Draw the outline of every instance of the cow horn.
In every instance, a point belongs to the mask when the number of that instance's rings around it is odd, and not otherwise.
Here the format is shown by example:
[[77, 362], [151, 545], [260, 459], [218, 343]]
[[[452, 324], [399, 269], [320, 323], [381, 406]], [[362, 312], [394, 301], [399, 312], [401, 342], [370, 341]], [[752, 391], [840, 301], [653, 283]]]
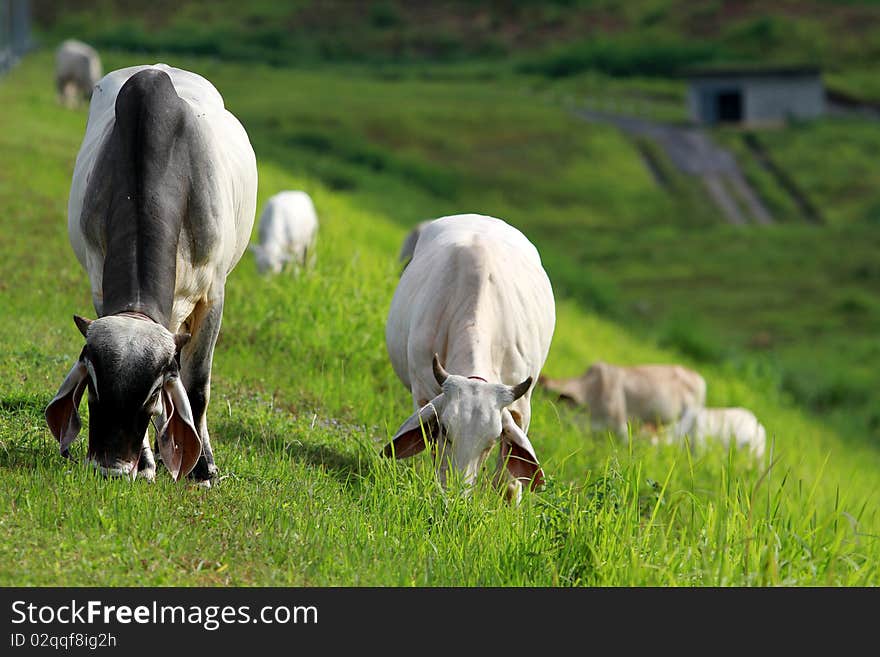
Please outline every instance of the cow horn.
[[87, 337], [88, 329], [93, 320], [90, 320], [78, 315], [74, 314], [73, 318], [76, 325], [83, 337]]
[[514, 401], [518, 399], [524, 395], [529, 389], [532, 383], [532, 377], [530, 376], [518, 385], [511, 387], [511, 391], [513, 395], [513, 399]]
[[443, 367], [440, 363], [439, 356], [435, 353], [433, 357], [432, 365], [435, 378], [438, 383], [442, 386], [446, 380], [448, 378], [449, 374]]

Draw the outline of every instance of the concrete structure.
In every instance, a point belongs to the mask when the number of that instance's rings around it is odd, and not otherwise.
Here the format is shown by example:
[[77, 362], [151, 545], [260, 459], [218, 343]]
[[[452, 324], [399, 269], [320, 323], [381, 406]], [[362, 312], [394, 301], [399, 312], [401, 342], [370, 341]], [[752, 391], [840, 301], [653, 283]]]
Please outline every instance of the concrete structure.
[[698, 70], [688, 74], [689, 83], [688, 102], [690, 117], [698, 123], [708, 125], [723, 123], [738, 123], [746, 125], [756, 125], [778, 123], [793, 119], [813, 119], [825, 113], [825, 93], [820, 72], [817, 68], [803, 67], [783, 68]]
[[12, 67], [15, 63], [31, 46], [30, 23], [30, 0], [0, 0], [0, 75]]

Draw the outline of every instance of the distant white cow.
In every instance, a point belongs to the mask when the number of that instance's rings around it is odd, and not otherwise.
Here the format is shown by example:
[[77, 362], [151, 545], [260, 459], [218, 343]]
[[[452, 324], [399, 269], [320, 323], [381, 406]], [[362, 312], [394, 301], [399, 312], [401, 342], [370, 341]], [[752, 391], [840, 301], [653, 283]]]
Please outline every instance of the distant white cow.
[[425, 228], [393, 296], [386, 326], [386, 344], [393, 368], [412, 396], [415, 412], [400, 426], [384, 453], [402, 459], [423, 451], [426, 437], [433, 450], [437, 479], [445, 488], [449, 469], [461, 475], [464, 484], [470, 488], [494, 444], [501, 443], [494, 481], [511, 501], [520, 501], [523, 480], [534, 488], [543, 482], [543, 474], [528, 436], [531, 389], [547, 357], [555, 324], [555, 304], [551, 284], [542, 266], [538, 251], [520, 231], [499, 219], [469, 213], [436, 219]]
[[749, 449], [757, 459], [763, 457], [766, 447], [766, 431], [753, 412], [740, 406], [730, 408], [706, 408], [689, 410], [673, 428], [672, 439], [681, 443], [687, 435], [695, 446], [701, 446], [713, 439], [728, 447], [733, 441], [739, 449]]
[[623, 439], [628, 437], [627, 422], [636, 420], [657, 425], [673, 423], [680, 419], [686, 410], [704, 407], [706, 397], [706, 384], [704, 378], [696, 372], [682, 366], [658, 364], [625, 367], [597, 361], [580, 377], [553, 379], [541, 376], [539, 383], [549, 390], [579, 405], [589, 408], [592, 430], [610, 429]]
[[71, 108], [90, 100], [95, 85], [102, 76], [102, 65], [98, 53], [90, 46], [80, 41], [69, 39], [60, 44], [56, 52], [56, 67], [55, 78], [59, 102]]
[[281, 191], [268, 200], [259, 220], [259, 244], [250, 246], [255, 255], [258, 269], [261, 273], [269, 272], [279, 274], [286, 263], [293, 262], [297, 268], [314, 265], [318, 225], [318, 220], [314, 205], [309, 195], [302, 191]]

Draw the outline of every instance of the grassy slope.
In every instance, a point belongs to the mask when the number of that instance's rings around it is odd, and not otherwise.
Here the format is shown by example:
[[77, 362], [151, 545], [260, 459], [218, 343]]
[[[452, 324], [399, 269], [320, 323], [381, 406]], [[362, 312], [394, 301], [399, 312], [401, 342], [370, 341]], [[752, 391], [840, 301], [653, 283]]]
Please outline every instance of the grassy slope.
[[[77, 353], [81, 339], [68, 317], [90, 311], [86, 281], [67, 243], [64, 216], [72, 166], [86, 114], [62, 111], [52, 100], [49, 54], [31, 56], [0, 85], [0, 119], [17, 128], [0, 134], [0, 205], [3, 209], [0, 278], [0, 402], [0, 584], [560, 585], [743, 584], [875, 584], [879, 582], [875, 475], [880, 458], [858, 435], [843, 436], [802, 414], [780, 398], [774, 381], [761, 373], [705, 366], [712, 403], [753, 407], [776, 439], [778, 462], [766, 477], [742, 455], [716, 450], [692, 458], [683, 450], [636, 444], [630, 449], [583, 430], [583, 417], [536, 394], [531, 436], [550, 478], [548, 488], [511, 510], [485, 489], [471, 501], [445, 500], [434, 488], [427, 458], [396, 464], [376, 458], [376, 448], [410, 410], [407, 395], [389, 367], [383, 341], [384, 316], [398, 275], [394, 258], [406, 227], [430, 201], [447, 211], [452, 205], [386, 173], [333, 164], [355, 184], [352, 190], [331, 190], [290, 161], [304, 153], [272, 146], [296, 90], [312, 95], [352, 83], [369, 104], [371, 86], [341, 76], [304, 88], [309, 76], [260, 69], [247, 75], [238, 67], [188, 60], [185, 65], [210, 74], [233, 111], [245, 118], [260, 159], [260, 202], [280, 187], [302, 187], [313, 193], [322, 219], [317, 271], [301, 278], [260, 279], [249, 257], [229, 277], [227, 313], [215, 361], [215, 385], [210, 417], [222, 482], [209, 492], [173, 485], [165, 475], [153, 486], [102, 480], [59, 459], [41, 412]], [[582, 309], [574, 300], [558, 300], [558, 326], [546, 371], [574, 375], [595, 356], [626, 362], [683, 360]], [[548, 247], [544, 255], [549, 270], [564, 260]], [[529, 232], [540, 238], [542, 217], [535, 217]], [[277, 89], [277, 102], [266, 98], [266, 89]], [[113, 68], [130, 62], [117, 55]]]
[[[724, 224], [691, 180], [677, 180], [679, 188], [671, 195], [654, 184], [631, 142], [615, 131], [583, 123], [561, 111], [554, 97], [545, 103], [544, 87], [532, 88], [533, 79], [515, 77], [496, 80], [377, 80], [347, 70], [344, 84], [326, 84], [339, 73], [261, 69], [251, 76], [269, 88], [289, 86], [280, 110], [274, 97], [246, 95], [238, 108], [262, 153], [294, 169], [307, 171], [335, 189], [357, 191], [365, 204], [407, 226], [422, 218], [470, 208], [499, 214], [530, 234], [546, 256], [557, 290], [640, 330], [642, 334], [714, 359], [751, 351], [776, 363], [785, 390], [820, 412], [834, 412], [846, 430], [879, 436], [880, 426], [874, 390], [880, 382], [867, 365], [876, 357], [880, 310], [871, 291], [877, 282], [875, 225], [863, 216], [880, 197], [864, 186], [844, 203], [834, 201], [845, 177], [835, 171], [860, 167], [868, 178], [877, 166], [855, 142], [874, 127], [866, 122], [824, 122], [814, 134], [799, 126], [768, 136], [768, 147], [818, 205], [831, 213], [835, 225], [818, 231], [795, 216], [782, 216], [784, 226], [745, 231]], [[799, 167], [796, 154], [813, 144], [829, 155], [829, 183], [815, 190], [816, 167]], [[826, 133], [840, 137], [835, 146], [827, 146]], [[706, 348], [690, 348], [708, 336]], [[601, 79], [590, 82], [597, 95]]]
[[[643, 75], [704, 57], [726, 63], [811, 61], [823, 64], [826, 81], [856, 96], [873, 97], [872, 85], [863, 83], [877, 58], [879, 4], [872, 2], [691, 3], [680, 0], [605, 2], [416, 3], [394, 0], [369, 3], [156, 1], [148, 6], [118, 0], [76, 1], [59, 11], [53, 3], [35, 3], [35, 15], [46, 44], [73, 34], [94, 42], [105, 53], [116, 46], [140, 52], [201, 52], [218, 57], [303, 67], [296, 72], [259, 69], [262, 84], [287, 87], [281, 112], [274, 98], [251, 95], [239, 104], [263, 155], [315, 177], [333, 189], [365, 191], [362, 202], [408, 226], [416, 216], [485, 207], [524, 228], [541, 226], [534, 238], [549, 259], [557, 288], [652, 338], [712, 361], [731, 355], [774, 362], [781, 385], [800, 403], [834, 420], [838, 428], [880, 439], [879, 374], [867, 365], [876, 359], [880, 311], [874, 291], [879, 277], [874, 255], [880, 193], [876, 184], [875, 122], [828, 120], [760, 136], [766, 148], [836, 229], [764, 231], [748, 238], [724, 227], [701, 187], [679, 174], [672, 194], [656, 189], [631, 145], [612, 131], [585, 127], [557, 110], [577, 105], [680, 121], [684, 116], [684, 82]], [[781, 223], [802, 222], [789, 196], [745, 153], [745, 170]], [[325, 84], [327, 61], [345, 62], [344, 84]], [[741, 154], [745, 152], [738, 135], [724, 137]]]

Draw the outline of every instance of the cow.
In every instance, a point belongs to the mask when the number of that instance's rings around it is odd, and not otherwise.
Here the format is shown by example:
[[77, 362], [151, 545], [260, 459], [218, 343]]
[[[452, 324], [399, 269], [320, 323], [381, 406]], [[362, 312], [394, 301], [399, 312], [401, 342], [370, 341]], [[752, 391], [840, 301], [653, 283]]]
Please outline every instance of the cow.
[[160, 64], [130, 67], [111, 72], [96, 84], [83, 142], [76, 159], [68, 204], [68, 235], [75, 254], [88, 275], [96, 319], [73, 318], [85, 340], [84, 347], [45, 412], [47, 423], [65, 457], [80, 428], [78, 404], [88, 388], [89, 422], [87, 461], [106, 475], [155, 478], [157, 465], [148, 440], [148, 424], [155, 422], [157, 451], [176, 482], [186, 476], [207, 487], [217, 472], [206, 422], [214, 347], [221, 327], [226, 279], [246, 249], [255, 217], [257, 182], [256, 159], [246, 131], [224, 105], [221, 95], [207, 79], [188, 71]]
[[96, 50], [87, 44], [73, 39], [68, 39], [61, 43], [56, 51], [56, 62], [55, 79], [59, 102], [70, 108], [75, 107], [91, 99], [94, 86], [102, 76], [102, 66], [100, 58]]
[[738, 449], [748, 449], [754, 457], [759, 459], [763, 457], [766, 447], [766, 430], [752, 411], [741, 407], [730, 407], [718, 408], [690, 408], [672, 428], [671, 439], [680, 442], [687, 437], [697, 446], [703, 446], [713, 439], [717, 440], [727, 448], [733, 442]]
[[552, 287], [535, 246], [518, 230], [498, 218], [470, 213], [439, 218], [425, 228], [394, 292], [386, 324], [386, 345], [393, 369], [412, 397], [415, 412], [401, 424], [382, 453], [399, 459], [413, 456], [431, 444], [436, 477], [445, 490], [451, 473], [470, 490], [492, 447], [500, 443], [493, 484], [503, 490], [508, 501], [519, 503], [524, 481], [533, 489], [543, 484], [544, 474], [527, 434], [531, 416], [530, 401], [533, 387], [548, 354], [555, 325], [555, 303]]
[[318, 225], [318, 219], [313, 202], [305, 191], [291, 190], [277, 193], [268, 200], [259, 220], [259, 244], [255, 244], [250, 247], [255, 256], [259, 273], [280, 273], [286, 264], [292, 262], [296, 268], [310, 266], [314, 264]]
[[399, 253], [398, 258], [398, 262], [405, 269], [413, 255], [417, 243], [422, 232], [433, 220], [430, 219], [421, 221], [414, 227], [410, 231], [406, 236]]
[[554, 379], [542, 376], [539, 381], [541, 385], [561, 398], [589, 409], [591, 426], [594, 431], [610, 430], [625, 441], [629, 437], [627, 422], [636, 421], [659, 426], [676, 422], [687, 409], [704, 407], [706, 397], [706, 382], [700, 374], [690, 369], [677, 365], [653, 364], [625, 367], [597, 360], [579, 377]]

